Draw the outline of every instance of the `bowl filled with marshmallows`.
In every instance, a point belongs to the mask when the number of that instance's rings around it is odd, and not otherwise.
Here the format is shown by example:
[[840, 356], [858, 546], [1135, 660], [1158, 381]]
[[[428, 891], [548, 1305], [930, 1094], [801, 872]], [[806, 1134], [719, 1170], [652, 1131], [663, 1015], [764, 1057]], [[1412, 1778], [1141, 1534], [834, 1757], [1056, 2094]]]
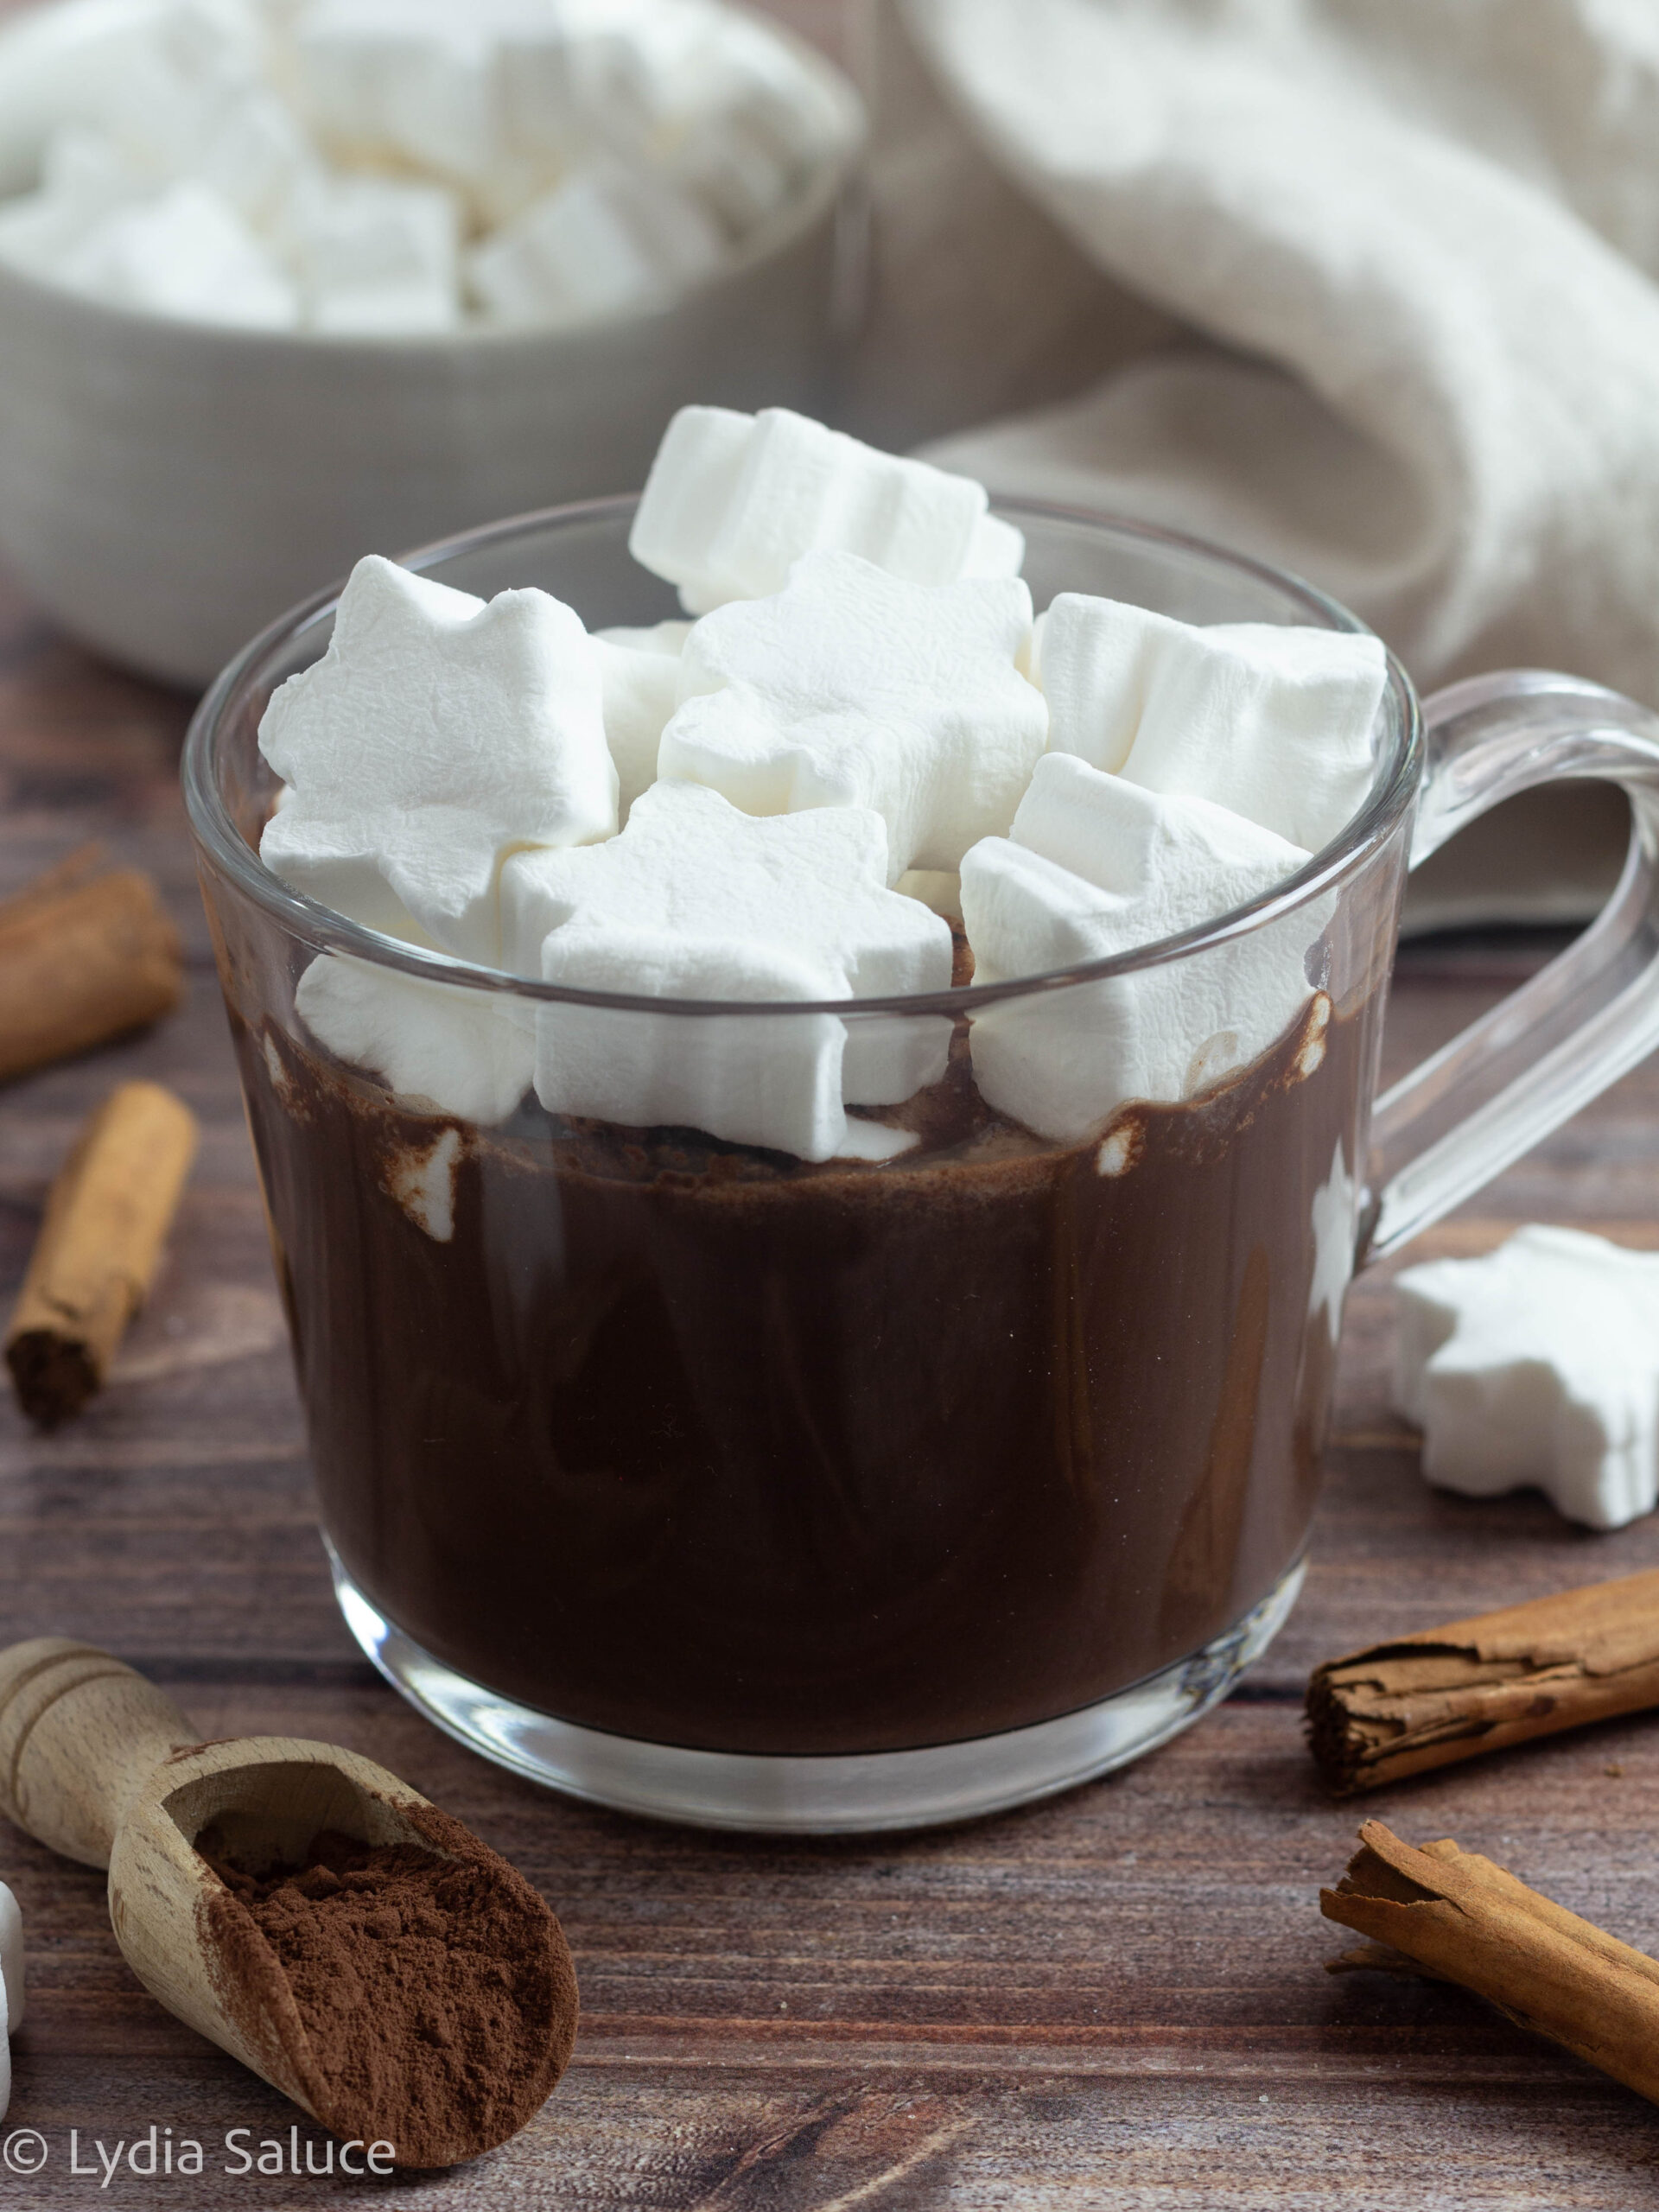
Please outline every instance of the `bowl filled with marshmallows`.
[[639, 480], [668, 414], [694, 393], [739, 407], [814, 396], [829, 358], [840, 221], [864, 125], [855, 94], [827, 61], [781, 30], [714, 0], [60, 0], [22, 14], [0, 35], [0, 551], [32, 594], [74, 634], [125, 663], [175, 682], [204, 683], [247, 635], [367, 551], [391, 551], [501, 514], [619, 490]]

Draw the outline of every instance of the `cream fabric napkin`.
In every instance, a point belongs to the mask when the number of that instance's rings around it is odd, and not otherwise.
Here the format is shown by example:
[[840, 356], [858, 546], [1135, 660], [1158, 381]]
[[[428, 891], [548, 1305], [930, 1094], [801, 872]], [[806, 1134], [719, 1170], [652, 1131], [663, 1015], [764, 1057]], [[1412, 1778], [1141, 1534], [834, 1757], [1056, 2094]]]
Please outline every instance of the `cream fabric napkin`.
[[[871, 423], [937, 439], [929, 454], [1003, 488], [1122, 509], [1209, 534], [1303, 572], [1355, 607], [1398, 649], [1424, 687], [1503, 664], [1556, 664], [1659, 702], [1659, 12], [1653, 0], [895, 0], [942, 99], [920, 94], [890, 24], [878, 60], [878, 312], [854, 397]], [[1501, 849], [1484, 910], [1539, 910], [1505, 875]], [[1548, 912], [1582, 911], [1590, 893], [1541, 885]], [[1075, 395], [974, 428], [972, 416]], [[902, 372], [932, 359], [933, 380]]]

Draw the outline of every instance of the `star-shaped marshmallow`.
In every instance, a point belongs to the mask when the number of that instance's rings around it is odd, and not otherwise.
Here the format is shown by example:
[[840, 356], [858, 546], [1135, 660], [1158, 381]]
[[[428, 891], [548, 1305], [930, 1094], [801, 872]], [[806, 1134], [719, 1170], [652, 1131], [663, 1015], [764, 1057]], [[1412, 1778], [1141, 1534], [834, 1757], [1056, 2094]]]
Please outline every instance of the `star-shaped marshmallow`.
[[327, 653], [276, 691], [260, 725], [261, 750], [290, 794], [264, 830], [260, 857], [283, 881], [365, 925], [487, 964], [501, 958], [497, 879], [503, 855], [512, 849], [582, 844], [616, 830], [618, 780], [606, 740], [600, 664], [578, 616], [543, 591], [508, 590], [486, 603], [372, 556], [359, 563], [341, 597]]
[[313, 1034], [340, 1059], [372, 1071], [396, 1093], [410, 1102], [425, 1101], [443, 1113], [487, 1126], [507, 1119], [531, 1086], [533, 1056], [533, 1019], [521, 1002], [505, 995], [413, 977], [345, 956], [323, 955], [312, 962], [296, 985], [295, 1007]]
[[[1203, 799], [1160, 797], [1062, 753], [1040, 760], [1007, 838], [985, 838], [966, 855], [961, 875], [962, 912], [976, 960], [976, 981], [993, 982], [1056, 971], [1121, 955], [1225, 915], [1294, 875], [1310, 855], [1255, 823]], [[1332, 916], [1328, 897], [1201, 953], [1059, 991], [995, 1005], [975, 1018], [970, 1042], [976, 1082], [988, 1103], [1043, 1135], [1068, 1141], [1090, 1132], [1128, 1101], [1176, 1101], [1193, 1095], [1265, 1051], [1300, 1014], [1311, 995], [1307, 955]]]
[[887, 825], [892, 881], [907, 869], [954, 870], [976, 839], [1007, 830], [1047, 741], [1046, 702], [1017, 666], [1032, 630], [1030, 591], [1017, 577], [928, 585], [903, 582], [855, 554], [820, 551], [798, 562], [784, 590], [769, 598], [732, 602], [702, 620], [687, 638], [680, 664], [681, 705], [662, 734], [658, 772], [708, 785], [753, 815], [771, 815], [823, 807], [866, 806], [880, 812]]
[[861, 556], [897, 576], [918, 583], [942, 583], [969, 576], [1006, 577], [1018, 574], [1026, 548], [1020, 531], [988, 513], [987, 491], [973, 480], [884, 452], [784, 408], [752, 416], [721, 408], [690, 405], [674, 416], [653, 461], [630, 537], [631, 551], [644, 566], [678, 585], [686, 610], [699, 614], [734, 600], [759, 597], [781, 591], [797, 559], [815, 550], [834, 550]]
[[1471, 1261], [1435, 1261], [1408, 1269], [1396, 1279], [1400, 1326], [1394, 1389], [1395, 1409], [1424, 1431], [1423, 1471], [1430, 1482], [1475, 1497], [1492, 1497], [1526, 1484], [1542, 1488], [1563, 1516], [1599, 1529], [1620, 1527], [1652, 1510], [1659, 1495], [1659, 1255], [1630, 1251], [1590, 1235], [1550, 1225], [1528, 1225], [1492, 1254]]
[[[621, 835], [602, 845], [514, 855], [503, 870], [503, 912], [510, 958], [519, 972], [578, 988], [683, 1001], [831, 1001], [947, 990], [950, 981], [950, 929], [920, 903], [887, 888], [887, 832], [878, 814], [853, 807], [754, 819], [702, 785], [664, 780], [641, 794]], [[556, 1002], [537, 1008], [536, 1090], [549, 1111], [634, 1127], [685, 1126], [725, 1140], [823, 1160], [846, 1145], [843, 1075], [849, 1024], [836, 1015], [655, 1014]], [[948, 1046], [949, 1021], [926, 1021], [931, 1059], [937, 1031]]]
[[1387, 679], [1386, 652], [1377, 638], [1304, 626], [1253, 624], [1195, 626], [1132, 605], [1077, 593], [1057, 596], [1037, 627], [1037, 671], [1052, 713], [1052, 749], [1073, 754], [1161, 794], [1200, 796], [1236, 812], [1312, 852], [1333, 839], [1364, 802], [1375, 771], [1375, 721]]

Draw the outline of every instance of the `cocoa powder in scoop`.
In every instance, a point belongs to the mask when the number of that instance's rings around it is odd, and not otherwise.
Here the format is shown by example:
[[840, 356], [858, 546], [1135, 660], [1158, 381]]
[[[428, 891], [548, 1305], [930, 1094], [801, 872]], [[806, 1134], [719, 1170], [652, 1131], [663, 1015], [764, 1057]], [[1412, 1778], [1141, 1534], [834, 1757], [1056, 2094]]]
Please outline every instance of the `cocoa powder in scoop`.
[[433, 1847], [370, 1844], [327, 1829], [308, 1846], [305, 1864], [247, 1870], [226, 1853], [211, 1827], [197, 1839], [197, 1848], [229, 1892], [211, 1900], [210, 1931], [228, 1979], [251, 1990], [268, 1974], [270, 1953], [292, 1992], [324, 2091], [316, 2115], [338, 2133], [392, 2143], [399, 2165], [424, 2168], [448, 2164], [504, 2141], [533, 2118], [562, 2074], [574, 2041], [578, 2003], [574, 1968], [556, 1920], [531, 1885], [460, 1823], [430, 1808], [408, 1815]]

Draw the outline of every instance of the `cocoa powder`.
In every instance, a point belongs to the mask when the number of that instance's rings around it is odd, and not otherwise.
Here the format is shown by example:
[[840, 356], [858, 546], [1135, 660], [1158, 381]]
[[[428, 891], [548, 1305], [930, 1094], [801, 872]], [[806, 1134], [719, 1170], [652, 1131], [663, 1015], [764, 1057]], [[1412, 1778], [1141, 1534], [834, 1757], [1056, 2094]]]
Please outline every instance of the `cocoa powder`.
[[247, 1868], [228, 1854], [212, 1827], [197, 1838], [197, 1848], [225, 1887], [209, 1898], [206, 1929], [220, 1958], [224, 1994], [256, 2041], [269, 2037], [266, 2003], [272, 1955], [298, 2010], [317, 2076], [316, 2116], [340, 2134], [391, 2142], [401, 2166], [448, 2165], [505, 2140], [535, 2115], [562, 2074], [574, 2040], [578, 2003], [574, 1969], [557, 1921], [531, 1885], [457, 1821], [429, 1807], [404, 1815], [430, 1846], [371, 1844], [326, 1829], [308, 1846], [304, 1865]]

